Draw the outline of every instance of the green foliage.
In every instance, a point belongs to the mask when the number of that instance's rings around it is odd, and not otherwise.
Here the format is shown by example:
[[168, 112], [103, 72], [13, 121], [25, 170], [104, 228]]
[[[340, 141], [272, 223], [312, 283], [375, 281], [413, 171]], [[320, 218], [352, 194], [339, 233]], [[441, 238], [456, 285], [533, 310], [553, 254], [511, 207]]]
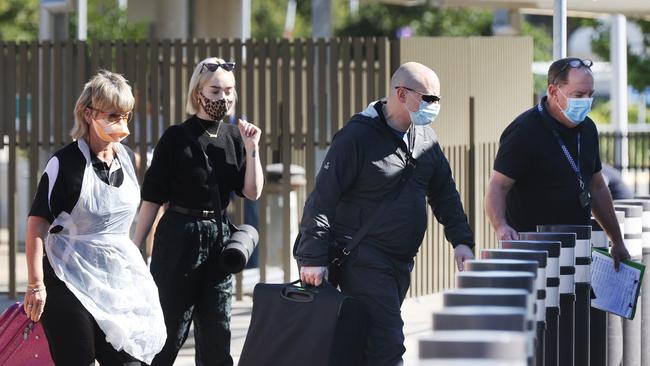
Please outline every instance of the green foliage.
[[[589, 115], [591, 119], [600, 124], [611, 124], [611, 101], [594, 100], [594, 105]], [[639, 107], [638, 103], [628, 104], [628, 124], [638, 124]], [[650, 123], [650, 111], [646, 106], [646, 123]]]
[[358, 14], [350, 19], [348, 23], [343, 25], [336, 30], [336, 35], [343, 36], [383, 36], [394, 38], [399, 28], [410, 27], [417, 36], [484, 36], [491, 35], [492, 11], [478, 8], [437, 8], [425, 5], [406, 7], [395, 5], [388, 5], [373, 3], [363, 4]]
[[[639, 19], [630, 18], [628, 21], [635, 23], [640, 27], [643, 37], [643, 46], [640, 54], [634, 53], [629, 46], [627, 52], [628, 64], [628, 84], [638, 91], [645, 91], [650, 85], [650, 21]], [[610, 28], [600, 23], [596, 28], [598, 35], [592, 41], [592, 48], [595, 53], [605, 60], [610, 60]]]
[[[143, 39], [147, 37], [148, 33], [148, 26], [147, 22], [131, 22], [127, 21], [127, 12], [119, 8], [117, 1], [113, 0], [88, 0], [87, 27], [87, 41], [98, 40], [127, 39]], [[75, 38], [77, 30], [77, 15], [75, 11], [71, 15], [69, 33], [69, 38]]]
[[[522, 35], [531, 37], [533, 39], [534, 49], [533, 57], [534, 61], [551, 61], [553, 57], [553, 43], [552, 38], [550, 35], [550, 31], [543, 26], [536, 26], [527, 21], [522, 21], [521, 26], [521, 31]], [[543, 89], [546, 89], [546, 80], [544, 80]]]
[[38, 14], [39, 0], [0, 0], [0, 40], [25, 41], [35, 40], [38, 36]]
[[[252, 8], [251, 33], [253, 38], [278, 38], [283, 37], [287, 8], [289, 0], [252, 0]], [[296, 0], [296, 12], [294, 28], [292, 38], [302, 38], [311, 37], [311, 0]], [[349, 15], [348, 10], [348, 0], [332, 0], [332, 16], [333, 28], [335, 29], [346, 23]]]

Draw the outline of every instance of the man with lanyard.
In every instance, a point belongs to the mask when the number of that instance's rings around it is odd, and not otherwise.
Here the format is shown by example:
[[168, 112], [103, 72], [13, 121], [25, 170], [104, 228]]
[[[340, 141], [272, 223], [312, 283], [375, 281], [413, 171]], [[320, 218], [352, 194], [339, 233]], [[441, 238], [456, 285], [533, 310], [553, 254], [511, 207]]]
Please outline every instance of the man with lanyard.
[[327, 265], [335, 258], [327, 254], [333, 245], [346, 247], [346, 255], [338, 280], [342, 292], [357, 297], [369, 313], [369, 338], [366, 350], [366, 364], [376, 366], [401, 364], [405, 349], [400, 308], [409, 287], [413, 260], [422, 242], [427, 224], [426, 202], [430, 205], [436, 218], [445, 228], [445, 235], [454, 248], [454, 255], [458, 268], [462, 270], [464, 261], [472, 258], [473, 237], [448, 162], [443, 153], [432, 128], [428, 126], [436, 117], [440, 109], [440, 84], [437, 76], [430, 68], [418, 63], [411, 62], [401, 65], [391, 78], [390, 93], [386, 99], [371, 103], [366, 110], [354, 116], [334, 137], [316, 180], [314, 189], [306, 202], [300, 229], [301, 237], [294, 250], [303, 283], [317, 286], [329, 278]]
[[500, 240], [518, 239], [517, 231], [535, 231], [537, 224], [549, 224], [589, 225], [591, 213], [604, 229], [612, 241], [611, 253], [617, 267], [620, 261], [630, 257], [624, 245], [608, 188], [601, 172], [597, 129], [594, 123], [587, 115], [590, 111], [594, 89], [594, 80], [591, 70], [592, 61], [575, 58], [565, 58], [555, 61], [549, 68], [547, 82], [547, 94], [538, 105], [519, 115], [503, 132], [485, 199], [486, 212]]

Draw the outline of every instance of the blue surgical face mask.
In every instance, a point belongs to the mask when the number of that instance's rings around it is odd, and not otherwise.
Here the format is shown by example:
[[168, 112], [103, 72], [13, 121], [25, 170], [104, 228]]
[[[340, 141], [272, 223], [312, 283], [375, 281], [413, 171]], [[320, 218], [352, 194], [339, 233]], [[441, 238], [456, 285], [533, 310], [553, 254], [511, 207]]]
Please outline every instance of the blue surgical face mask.
[[565, 95], [560, 89], [558, 89], [567, 100], [567, 105], [566, 109], [561, 109], [565, 117], [574, 124], [578, 125], [584, 121], [587, 115], [590, 111], [593, 100], [593, 98], [570, 98]]
[[440, 104], [434, 103], [430, 104], [421, 100], [418, 111], [414, 112], [409, 111], [411, 120], [414, 125], [427, 125], [434, 121], [439, 113], [440, 109]]

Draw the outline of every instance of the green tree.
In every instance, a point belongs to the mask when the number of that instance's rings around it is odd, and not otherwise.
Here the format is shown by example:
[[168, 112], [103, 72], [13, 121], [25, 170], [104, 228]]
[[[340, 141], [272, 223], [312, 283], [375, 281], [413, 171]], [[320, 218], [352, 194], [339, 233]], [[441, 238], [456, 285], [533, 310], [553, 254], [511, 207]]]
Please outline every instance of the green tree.
[[[87, 37], [88, 41], [97, 40], [126, 39], [145, 39], [148, 35], [148, 22], [131, 22], [127, 21], [127, 12], [119, 8], [117, 1], [113, 0], [88, 0], [87, 27]], [[75, 38], [77, 30], [77, 14], [75, 12], [71, 14], [69, 32], [69, 38]]]
[[[628, 62], [628, 84], [636, 90], [640, 92], [645, 91], [650, 85], [650, 21], [631, 18], [627, 20], [639, 26], [642, 33], [642, 46], [640, 52], [635, 52], [628, 46], [627, 54]], [[592, 47], [595, 53], [605, 60], [610, 60], [610, 27], [601, 22], [596, 28], [598, 34], [592, 41]]]
[[0, 0], [0, 40], [27, 41], [36, 39], [38, 35], [38, 14], [39, 0]]

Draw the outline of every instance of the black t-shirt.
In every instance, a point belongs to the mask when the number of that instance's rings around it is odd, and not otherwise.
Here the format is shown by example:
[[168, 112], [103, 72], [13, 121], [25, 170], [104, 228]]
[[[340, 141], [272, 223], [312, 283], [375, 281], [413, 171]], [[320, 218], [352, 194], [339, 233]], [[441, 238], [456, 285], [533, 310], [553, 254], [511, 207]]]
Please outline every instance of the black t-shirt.
[[591, 207], [581, 207], [579, 200], [580, 188], [577, 175], [571, 166], [552, 130], [557, 130], [576, 163], [578, 159], [578, 136], [580, 141], [580, 168], [586, 190], [590, 190], [593, 174], [601, 170], [597, 129], [593, 121], [588, 118], [575, 128], [567, 128], [551, 116], [546, 109], [546, 96], [540, 104], [518, 116], [503, 132], [494, 166], [495, 170], [515, 180], [513, 187], [508, 193], [506, 199], [506, 213], [508, 223], [518, 231], [534, 231], [539, 224], [563, 224], [586, 225], [590, 223]]
[[[182, 124], [170, 126], [161, 137], [156, 146], [151, 164], [145, 175], [141, 193], [143, 200], [161, 204], [168, 202], [190, 209], [212, 210], [214, 207], [210, 199], [209, 178], [202, 153], [184, 132], [187, 125], [193, 140], [197, 138], [209, 158], [218, 183], [222, 208], [227, 208], [230, 193], [234, 191], [241, 196], [244, 183], [245, 167], [245, 153], [243, 141], [236, 125], [223, 122], [219, 124], [192, 116]], [[218, 135], [215, 137], [209, 136], [207, 132]]]
[[[86, 161], [76, 140], [55, 152], [48, 162], [40, 181], [28, 216], [40, 216], [51, 223], [63, 211], [70, 213], [79, 199]], [[102, 161], [90, 150], [91, 161], [95, 174], [105, 183], [117, 187], [122, 185], [124, 178], [124, 174], [121, 163], [116, 156], [110, 167]], [[124, 145], [132, 163], [134, 165], [134, 155], [131, 149]]]

